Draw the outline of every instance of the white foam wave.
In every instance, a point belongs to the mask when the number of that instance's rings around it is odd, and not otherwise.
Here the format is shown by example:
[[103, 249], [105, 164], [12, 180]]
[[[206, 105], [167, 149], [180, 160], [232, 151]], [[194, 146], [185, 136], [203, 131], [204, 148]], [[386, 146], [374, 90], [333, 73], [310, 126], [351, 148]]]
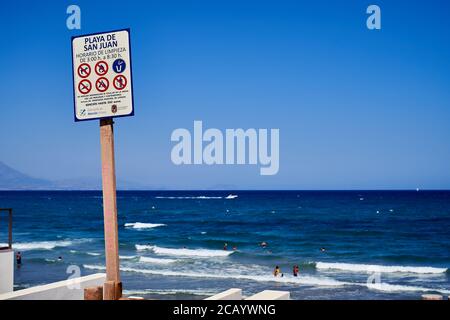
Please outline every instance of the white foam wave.
[[85, 254], [93, 256], [100, 256], [101, 254], [102, 253], [88, 252]]
[[137, 229], [146, 229], [159, 227], [163, 226], [167, 226], [164, 224], [158, 224], [146, 223], [136, 222], [134, 223], [125, 223], [125, 227]]
[[146, 250], [150, 250], [157, 254], [162, 255], [179, 256], [202, 257], [224, 257], [229, 255], [233, 253], [233, 251], [218, 250], [202, 249], [191, 249], [181, 248], [183, 249], [165, 248], [156, 246], [148, 245], [137, 245], [135, 246], [138, 251]]
[[231, 199], [234, 199], [238, 197], [238, 195], [235, 195], [231, 194], [229, 195], [224, 199], [229, 199], [227, 200]]
[[218, 293], [217, 291], [208, 290], [196, 289], [188, 290], [190, 289], [159, 289], [161, 290], [155, 289], [144, 289], [142, 290], [124, 290], [123, 293], [127, 295], [145, 295], [149, 294], [166, 295], [171, 295], [184, 294], [191, 295], [210, 296], [214, 295]]
[[[372, 284], [344, 282], [336, 280], [330, 278], [306, 276], [302, 275], [298, 277], [287, 276], [283, 277], [274, 277], [270, 275], [256, 275], [234, 274], [206, 274], [187, 272], [180, 272], [161, 270], [154, 270], [127, 268], [124, 267], [120, 269], [125, 272], [130, 272], [156, 275], [180, 277], [200, 278], [221, 279], [230, 279], [247, 280], [261, 282], [275, 282], [287, 284], [291, 284], [304, 285], [318, 287], [327, 287], [354, 286], [366, 287], [372, 290], [377, 290], [387, 292], [439, 292], [443, 294], [450, 294], [450, 290], [432, 288], [428, 288], [413, 286], [398, 285], [383, 283]], [[105, 270], [105, 266], [83, 265], [86, 269]]]
[[223, 199], [223, 197], [219, 196], [157, 196], [154, 198], [161, 199], [179, 199], [177, 200], [184, 199], [198, 199], [202, 200], [217, 199]]
[[130, 260], [136, 258], [136, 256], [119, 256], [119, 259], [126, 260]]
[[[287, 276], [283, 277], [275, 277], [271, 275], [257, 275], [235, 274], [222, 274], [218, 273], [212, 274], [208, 274], [189, 272], [180, 272], [165, 270], [160, 270], [138, 269], [126, 267], [120, 267], [121, 271], [156, 275], [180, 277], [200, 278], [221, 279], [229, 279], [248, 280], [260, 282], [276, 282], [290, 284], [298, 284], [314, 286], [342, 286], [350, 283], [343, 282], [328, 278], [322, 277], [322, 278], [306, 276], [296, 277]], [[105, 270], [105, 266], [87, 265], [83, 265], [84, 268], [96, 270]]]
[[168, 264], [176, 262], [176, 260], [174, 259], [163, 259], [148, 257], [140, 257], [140, 262], [156, 264]]
[[30, 250], [51, 250], [55, 248], [56, 247], [65, 247], [69, 246], [73, 244], [73, 241], [66, 240], [62, 240], [60, 241], [44, 241], [17, 243], [13, 243], [13, 249], [25, 251]]
[[95, 270], [106, 270], [106, 267], [105, 266], [93, 265], [85, 264], [82, 266], [86, 269]]
[[332, 263], [316, 262], [316, 269], [327, 270], [337, 270], [357, 272], [370, 272], [393, 273], [404, 273], [427, 274], [439, 274], [447, 272], [447, 268], [423, 267], [395, 266], [374, 265], [360, 264], [338, 263]]
[[397, 285], [385, 283], [373, 283], [371, 284], [367, 284], [367, 287], [370, 289], [388, 292], [439, 292], [445, 294], [450, 294], [449, 290], [427, 288], [415, 286]]

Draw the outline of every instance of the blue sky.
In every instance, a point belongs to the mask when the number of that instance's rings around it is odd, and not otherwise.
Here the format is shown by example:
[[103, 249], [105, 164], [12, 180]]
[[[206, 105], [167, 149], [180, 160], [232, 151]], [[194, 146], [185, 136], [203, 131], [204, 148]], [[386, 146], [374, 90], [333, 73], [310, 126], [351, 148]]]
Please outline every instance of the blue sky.
[[[117, 177], [158, 188], [206, 188], [215, 187], [281, 189], [349, 189], [450, 188], [450, 40], [449, 1], [192, 1], [21, 1], [2, 4], [1, 18], [3, 44], [0, 56], [2, 75], [0, 79], [1, 111], [0, 124], [0, 160], [17, 169], [37, 177], [55, 179], [100, 176], [99, 130], [97, 121], [73, 123], [72, 80], [70, 38], [75, 35], [130, 27], [132, 36], [135, 117], [117, 119], [115, 124]], [[259, 166], [174, 166], [170, 159], [172, 131], [177, 128], [192, 128], [194, 120], [202, 120], [206, 128], [280, 128], [280, 172], [274, 176], [259, 176]], [[366, 9], [369, 4], [379, 4], [382, 12], [382, 30], [373, 32], [366, 28]], [[66, 7], [78, 3], [82, 12], [82, 30], [67, 30], [66, 25]]]

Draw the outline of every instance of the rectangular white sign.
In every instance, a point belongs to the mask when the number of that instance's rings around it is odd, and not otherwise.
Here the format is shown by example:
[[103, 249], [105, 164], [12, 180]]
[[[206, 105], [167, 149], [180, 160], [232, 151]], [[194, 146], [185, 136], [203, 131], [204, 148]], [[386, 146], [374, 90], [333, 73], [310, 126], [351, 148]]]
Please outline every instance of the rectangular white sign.
[[113, 117], [130, 116], [134, 115], [131, 59], [130, 44], [130, 33], [128, 29], [73, 37], [72, 42], [73, 75], [74, 89], [74, 113], [75, 121], [89, 120]]

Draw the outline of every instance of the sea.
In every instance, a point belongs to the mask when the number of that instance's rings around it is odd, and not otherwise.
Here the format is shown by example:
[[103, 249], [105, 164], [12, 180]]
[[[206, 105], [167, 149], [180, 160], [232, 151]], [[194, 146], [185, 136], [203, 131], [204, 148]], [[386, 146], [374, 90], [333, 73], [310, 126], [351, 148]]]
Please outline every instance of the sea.
[[[414, 191], [119, 191], [117, 195], [119, 230], [119, 253], [124, 294], [153, 299], [200, 299], [231, 288], [241, 288], [245, 297], [267, 289], [289, 291], [292, 299], [358, 299], [420, 299], [422, 294], [431, 293], [450, 295], [450, 191]], [[22, 265], [14, 269], [15, 290], [67, 279], [77, 273], [84, 275], [105, 271], [102, 195], [100, 191], [0, 191], [0, 208], [13, 208], [13, 249], [22, 253]], [[7, 243], [7, 221], [5, 213], [0, 213], [0, 243]], [[283, 276], [273, 277], [274, 266], [279, 266]], [[292, 271], [296, 264], [299, 268], [299, 275], [295, 277]]]

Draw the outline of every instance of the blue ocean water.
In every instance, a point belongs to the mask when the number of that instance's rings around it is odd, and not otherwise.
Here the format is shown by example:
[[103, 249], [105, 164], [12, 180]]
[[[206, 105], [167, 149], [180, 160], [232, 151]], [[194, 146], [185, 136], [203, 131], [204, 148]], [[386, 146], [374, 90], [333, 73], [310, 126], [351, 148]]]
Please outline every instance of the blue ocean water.
[[[119, 230], [122, 279], [125, 293], [153, 298], [174, 299], [198, 299], [234, 287], [242, 288], [246, 296], [266, 289], [289, 290], [293, 299], [418, 299], [422, 293], [450, 294], [450, 207], [450, 191], [193, 191], [118, 191]], [[15, 271], [15, 289], [67, 279], [67, 268], [72, 265], [79, 266], [82, 275], [104, 271], [103, 213], [101, 192], [55, 192], [0, 192], [0, 207], [12, 207], [14, 211], [14, 248], [23, 254], [23, 265]], [[0, 242], [6, 242], [5, 218], [0, 216]], [[271, 274], [277, 264], [285, 276], [276, 278]], [[291, 271], [294, 264], [300, 267], [300, 276], [294, 277]], [[260, 246], [261, 242], [267, 242], [267, 247]], [[228, 243], [228, 251], [222, 248]]]

